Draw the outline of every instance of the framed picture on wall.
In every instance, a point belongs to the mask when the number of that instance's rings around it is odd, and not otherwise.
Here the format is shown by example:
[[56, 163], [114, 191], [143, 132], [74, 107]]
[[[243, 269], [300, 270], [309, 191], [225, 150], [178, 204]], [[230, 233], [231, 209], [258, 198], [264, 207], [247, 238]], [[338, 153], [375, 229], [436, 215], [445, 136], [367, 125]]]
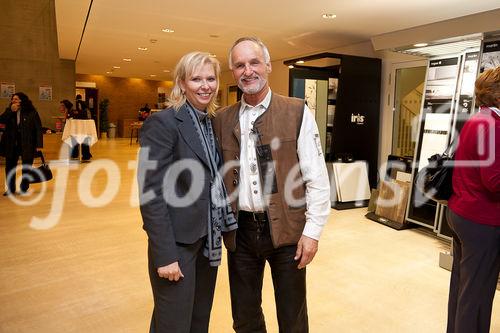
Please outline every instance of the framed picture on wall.
[[0, 98], [8, 99], [12, 98], [11, 97], [15, 92], [15, 84], [2, 82], [0, 85]]
[[328, 99], [330, 99], [332, 100], [337, 98], [338, 82], [338, 78], [329, 78], [328, 89]]
[[39, 100], [42, 101], [51, 101], [52, 99], [52, 86], [44, 85], [43, 86], [39, 86]]
[[500, 40], [490, 41], [484, 42], [483, 47], [483, 52], [481, 60], [481, 67], [480, 71], [482, 72], [487, 69], [494, 68], [500, 66]]
[[311, 111], [315, 114], [316, 108], [316, 80], [310, 79], [306, 79], [305, 82], [305, 89], [304, 94], [305, 98], [305, 102]]

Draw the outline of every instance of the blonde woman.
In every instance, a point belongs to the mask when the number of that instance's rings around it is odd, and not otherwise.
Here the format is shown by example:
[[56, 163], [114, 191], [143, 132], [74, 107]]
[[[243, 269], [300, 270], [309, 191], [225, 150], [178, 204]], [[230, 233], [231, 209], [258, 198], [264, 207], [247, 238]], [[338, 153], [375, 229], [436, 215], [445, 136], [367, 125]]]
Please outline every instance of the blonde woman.
[[222, 232], [236, 229], [236, 222], [230, 207], [226, 200], [227, 196], [222, 180], [217, 172], [220, 165], [220, 160], [212, 130], [211, 119], [217, 106], [215, 100], [217, 95], [220, 69], [218, 61], [205, 52], [193, 52], [183, 56], [177, 65], [174, 74], [174, 83], [167, 109], [152, 115], [144, 122], [140, 138], [141, 147], [138, 172], [143, 227], [148, 235], [149, 274], [154, 298], [154, 307], [150, 332], [160, 333], [185, 332], [208, 332], [209, 319], [213, 298], [218, 266], [221, 260]]

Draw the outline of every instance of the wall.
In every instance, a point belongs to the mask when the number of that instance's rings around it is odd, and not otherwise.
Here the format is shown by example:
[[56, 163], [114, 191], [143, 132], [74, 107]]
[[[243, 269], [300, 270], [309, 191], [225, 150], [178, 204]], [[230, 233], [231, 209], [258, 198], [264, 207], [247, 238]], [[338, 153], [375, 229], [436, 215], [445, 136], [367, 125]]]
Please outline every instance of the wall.
[[464, 36], [475, 36], [479, 38], [485, 33], [487, 34], [491, 32], [497, 33], [500, 28], [499, 22], [500, 12], [500, 7], [493, 10], [469, 15], [442, 21], [432, 23], [407, 29], [391, 32], [372, 37], [372, 40], [375, 50], [382, 50], [402, 47], [412, 45], [416, 43], [427, 42], [442, 41], [447, 40], [448, 42], [460, 40]]
[[99, 101], [105, 98], [110, 100], [108, 116], [110, 122], [116, 123], [121, 119], [137, 118], [137, 114], [140, 108], [147, 102], [151, 108], [157, 108], [156, 104], [158, 100], [158, 88], [161, 87], [165, 88], [167, 92], [167, 98], [172, 86], [172, 81], [158, 81], [133, 78], [123, 78], [98, 75], [76, 74], [76, 81], [83, 82], [94, 82], [98, 91]]
[[[0, 82], [15, 84], [15, 90], [24, 92], [28, 95], [37, 109], [42, 120], [43, 126], [55, 129], [55, 121], [51, 116], [59, 116], [59, 101], [63, 99], [74, 99], [75, 62], [71, 60], [59, 60], [58, 50], [54, 0], [1, 0], [0, 25]], [[42, 85], [52, 86], [52, 101], [39, 100], [39, 88]], [[0, 112], [9, 105], [10, 99], [0, 99]]]

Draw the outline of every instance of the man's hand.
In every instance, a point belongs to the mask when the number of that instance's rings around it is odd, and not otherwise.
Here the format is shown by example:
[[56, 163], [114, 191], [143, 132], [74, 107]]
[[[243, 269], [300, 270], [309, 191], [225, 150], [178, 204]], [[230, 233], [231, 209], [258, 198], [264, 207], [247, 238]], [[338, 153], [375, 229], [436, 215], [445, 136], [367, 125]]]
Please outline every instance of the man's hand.
[[157, 270], [159, 276], [163, 278], [165, 278], [171, 281], [178, 281], [179, 279], [184, 277], [180, 269], [178, 262], [177, 261], [173, 263], [166, 266], [159, 267]]
[[300, 260], [298, 267], [298, 269], [302, 269], [312, 261], [318, 249], [318, 240], [313, 239], [306, 236], [302, 235], [298, 242], [296, 254], [294, 258], [296, 260]]

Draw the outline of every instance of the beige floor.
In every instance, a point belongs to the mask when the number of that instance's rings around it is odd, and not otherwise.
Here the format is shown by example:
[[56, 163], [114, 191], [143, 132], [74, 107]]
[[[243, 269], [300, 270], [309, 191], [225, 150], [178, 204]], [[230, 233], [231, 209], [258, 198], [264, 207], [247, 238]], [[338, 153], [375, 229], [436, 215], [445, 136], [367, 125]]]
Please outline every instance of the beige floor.
[[[86, 332], [147, 332], [152, 306], [151, 295], [146, 267], [146, 234], [142, 231], [139, 209], [130, 205], [131, 190], [134, 183], [134, 172], [128, 168], [128, 162], [136, 159], [137, 144], [130, 146], [127, 139], [101, 140], [91, 149], [95, 160], [89, 164], [72, 164], [72, 169], [62, 163], [55, 165], [57, 176], [69, 173], [67, 188], [61, 178], [51, 181], [40, 203], [28, 206], [18, 206], [4, 197], [0, 199], [0, 332]], [[365, 219], [365, 209], [333, 211], [320, 243], [320, 251], [308, 270], [308, 297], [311, 332], [444, 332], [449, 272], [438, 267], [438, 253], [448, 248], [447, 244], [420, 230], [397, 231]], [[91, 194], [96, 197], [102, 195], [107, 178], [105, 171], [96, 171], [94, 180], [90, 176], [93, 168], [99, 169], [101, 158], [110, 158], [120, 169], [121, 179], [114, 175], [109, 178], [120, 189], [111, 203], [103, 207], [86, 207], [81, 203], [76, 189], [87, 181], [92, 183]], [[210, 332], [231, 332], [230, 306], [226, 262], [220, 268]], [[269, 332], [277, 332], [271, 281], [267, 273], [265, 282], [263, 306], [267, 320]], [[29, 226], [33, 217], [46, 218], [53, 207], [63, 202], [62, 218], [48, 230], [36, 230]], [[496, 297], [491, 332], [500, 332], [500, 297]], [[58, 220], [38, 221], [37, 227], [45, 227]], [[33, 187], [36, 195], [42, 190], [39, 184]], [[48, 156], [55, 159], [55, 153], [48, 151]], [[57, 191], [65, 197], [53, 196]], [[0, 184], [4, 183], [2, 171]], [[58, 141], [52, 137], [53, 145]]]

